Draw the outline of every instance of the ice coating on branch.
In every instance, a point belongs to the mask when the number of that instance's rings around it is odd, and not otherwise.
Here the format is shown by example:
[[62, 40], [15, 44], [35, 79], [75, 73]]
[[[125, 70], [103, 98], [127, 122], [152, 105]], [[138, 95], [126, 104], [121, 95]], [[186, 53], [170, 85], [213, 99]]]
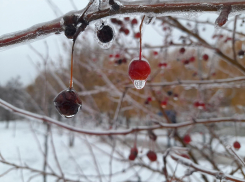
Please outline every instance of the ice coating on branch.
[[215, 176], [217, 178], [215, 179], [221, 180], [225, 179], [225, 174], [222, 172], [217, 172]]
[[28, 43], [33, 43], [31, 42], [37, 41], [55, 33], [56, 34], [58, 34], [63, 31], [63, 29], [61, 23], [61, 18], [54, 19], [56, 20], [38, 24], [31, 27], [25, 30], [7, 34], [0, 36], [0, 51], [5, 50], [8, 48], [14, 47], [20, 45]]
[[229, 15], [231, 10], [231, 6], [225, 6], [227, 7], [223, 7], [220, 13], [220, 14], [216, 20], [215, 23], [217, 26], [221, 27], [227, 22], [228, 18]]
[[155, 21], [155, 17], [152, 15], [147, 15], [144, 20], [144, 23], [147, 24], [153, 23]]

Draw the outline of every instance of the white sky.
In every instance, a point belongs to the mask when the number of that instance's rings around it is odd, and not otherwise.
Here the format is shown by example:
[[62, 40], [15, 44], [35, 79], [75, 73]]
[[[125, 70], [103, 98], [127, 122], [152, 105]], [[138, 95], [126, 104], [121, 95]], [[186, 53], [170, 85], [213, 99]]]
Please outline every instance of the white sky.
[[[17, 31], [28, 28], [36, 24], [48, 21], [57, 18], [53, 11], [50, 7], [46, 0], [0, 0], [0, 21], [1, 25], [0, 32], [0, 36], [12, 32]], [[37, 72], [33, 64], [28, 58], [28, 55], [36, 63], [41, 61], [39, 57], [29, 48], [27, 43], [27, 45], [21, 45], [4, 50], [0, 51], [0, 84], [4, 84], [13, 77], [21, 76], [21, 80], [25, 85], [32, 82], [37, 74]], [[44, 44], [45, 40], [49, 46], [49, 50], [50, 56], [53, 60], [57, 60], [59, 53], [62, 49], [62, 41], [70, 41], [62, 34], [60, 35], [54, 35], [44, 39], [31, 43], [31, 45], [41, 52], [45, 56], [46, 52]], [[155, 45], [160, 45], [162, 42], [162, 38], [159, 38], [159, 36], [154, 30], [151, 26], [145, 26], [143, 40], [143, 42], [149, 42]], [[62, 12], [64, 14], [72, 10], [74, 10], [69, 0], [52, 0], [59, 8]], [[87, 5], [88, 0], [73, 0], [79, 10], [80, 9]], [[202, 14], [198, 19], [206, 20], [208, 16], [206, 14]], [[207, 35], [213, 32], [214, 28], [207, 28]], [[70, 52], [64, 52], [60, 53], [64, 56], [70, 55]], [[211, 20], [214, 21], [217, 15], [211, 14]]]
[[[56, 16], [48, 4], [46, 0], [0, 0], [0, 21], [1, 25], [0, 32], [0, 36], [8, 33], [17, 31], [28, 28], [38, 23], [49, 21], [56, 18]], [[27, 56], [30, 56], [34, 62], [40, 61], [40, 60], [27, 45], [20, 45], [15, 47], [0, 51], [0, 84], [6, 83], [9, 79], [18, 75], [21, 76], [21, 79], [24, 84], [30, 83], [35, 77], [37, 73], [35, 68]], [[58, 57], [57, 44], [61, 51], [61, 45], [62, 41], [68, 41], [63, 34], [56, 36], [51, 36], [46, 38], [30, 44], [45, 55], [46, 51], [45, 52], [44, 40], [48, 43], [50, 50], [50, 56], [54, 59]], [[74, 9], [69, 0], [53, 0], [59, 7], [64, 14]], [[89, 0], [74, 0], [74, 2], [79, 9], [85, 7], [88, 1]]]

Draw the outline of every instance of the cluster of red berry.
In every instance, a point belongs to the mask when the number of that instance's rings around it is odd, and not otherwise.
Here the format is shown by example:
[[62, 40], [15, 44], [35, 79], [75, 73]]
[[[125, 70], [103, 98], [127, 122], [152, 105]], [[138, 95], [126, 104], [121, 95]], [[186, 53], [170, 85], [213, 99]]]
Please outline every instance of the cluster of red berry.
[[201, 101], [196, 101], [195, 103], [194, 101], [194, 106], [199, 109], [205, 109], [205, 103], [204, 103]]
[[[136, 147], [132, 147], [134, 148], [131, 148], [130, 153], [128, 159], [132, 161], [134, 161], [136, 158], [138, 154], [138, 149]], [[147, 156], [150, 161], [153, 162], [157, 160], [157, 156], [155, 152], [151, 150], [150, 150], [147, 152]]]

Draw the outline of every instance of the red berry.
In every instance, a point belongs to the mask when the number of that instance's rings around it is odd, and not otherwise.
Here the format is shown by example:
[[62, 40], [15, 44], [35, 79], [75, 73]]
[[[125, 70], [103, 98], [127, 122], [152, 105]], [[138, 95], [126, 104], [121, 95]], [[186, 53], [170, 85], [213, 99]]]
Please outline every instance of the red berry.
[[149, 64], [148, 61], [144, 60], [145, 59], [140, 60], [137, 58], [135, 59], [133, 59], [129, 65], [128, 73], [130, 78], [133, 80], [146, 80], [150, 73], [151, 73], [151, 69]]
[[153, 162], [157, 160], [157, 156], [155, 152], [150, 150], [149, 152], [148, 150], [147, 156], [149, 159], [149, 160]]
[[116, 54], [115, 57], [116, 58], [120, 58], [120, 54]]
[[194, 62], [195, 61], [195, 57], [193, 55], [189, 60], [190, 62]]
[[138, 149], [135, 147], [131, 148], [131, 149], [130, 153], [136, 156], [137, 156], [138, 152]]
[[119, 32], [124, 32], [124, 28], [122, 26], [119, 30]]
[[160, 63], [159, 62], [158, 67], [163, 68], [163, 67], [167, 67], [167, 63]]
[[165, 101], [162, 101], [161, 104], [162, 107], [165, 108], [167, 104], [167, 103], [166, 99]]
[[121, 20], [117, 20], [117, 23], [118, 25], [122, 25], [123, 23]]
[[174, 100], [178, 100], [178, 94], [174, 94], [173, 98], [174, 96]]
[[79, 110], [82, 105], [82, 102], [78, 96], [78, 95], [75, 91], [75, 90], [68, 88], [70, 89], [64, 90], [57, 95], [54, 99], [54, 104], [59, 113], [67, 118], [70, 118], [74, 116]]
[[185, 52], [185, 48], [182, 48], [178, 51], [182, 54], [186, 53]]
[[128, 158], [129, 160], [134, 161], [136, 157], [135, 155], [130, 154]]
[[182, 61], [184, 65], [188, 65], [190, 61], [188, 60], [184, 60]]
[[136, 156], [137, 158], [138, 153], [138, 149], [135, 147], [133, 148], [131, 148], [129, 158], [129, 160], [135, 160]]
[[129, 21], [130, 19], [130, 17], [124, 17], [125, 22], [126, 21]]
[[197, 72], [194, 72], [192, 75], [194, 78], [197, 74]]
[[151, 102], [152, 100], [151, 96], [150, 98], [149, 96], [147, 99], [148, 102]]
[[158, 55], [158, 52], [157, 51], [153, 51], [153, 55], [156, 56]]
[[236, 140], [233, 144], [234, 149], [239, 150], [241, 147], [240, 143], [237, 141]]
[[203, 60], [206, 61], [209, 59], [209, 56], [206, 54], [203, 55]]
[[113, 58], [114, 57], [111, 53], [109, 56], [109, 58]]
[[199, 104], [198, 108], [201, 109], [205, 109], [205, 103], [201, 102], [199, 102]]
[[125, 36], [126, 35], [128, 35], [130, 31], [128, 31], [130, 30], [126, 28], [127, 29], [124, 29]]
[[140, 32], [136, 33], [135, 33], [134, 37], [137, 39], [141, 38], [140, 37]]
[[183, 141], [187, 144], [189, 144], [191, 142], [191, 138], [189, 134], [186, 134], [183, 139]]
[[199, 102], [197, 100], [194, 104], [195, 107], [199, 107]]
[[111, 22], [115, 24], [117, 24], [117, 21], [119, 21], [115, 18], [111, 18]]
[[131, 22], [132, 25], [136, 25], [138, 22], [136, 18], [134, 18]]

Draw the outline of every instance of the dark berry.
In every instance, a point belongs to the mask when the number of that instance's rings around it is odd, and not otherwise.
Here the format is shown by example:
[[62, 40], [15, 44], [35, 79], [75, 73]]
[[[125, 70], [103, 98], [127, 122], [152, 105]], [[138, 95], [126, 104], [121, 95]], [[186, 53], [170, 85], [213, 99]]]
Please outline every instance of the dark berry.
[[245, 53], [244, 52], [243, 50], [239, 50], [238, 54], [239, 58], [243, 58]]
[[114, 11], [118, 11], [120, 8], [120, 6], [116, 3], [115, 3], [111, 6]]
[[131, 148], [129, 158], [129, 160], [135, 160], [136, 156], [137, 158], [138, 153], [138, 149], [135, 147], [133, 148]]
[[157, 160], [157, 156], [155, 152], [150, 150], [149, 152], [148, 150], [147, 156], [149, 159], [149, 160], [153, 162]]
[[174, 93], [172, 91], [167, 91], [168, 96], [170, 96]]
[[79, 110], [82, 105], [82, 102], [75, 91], [76, 90], [70, 89], [66, 89], [68, 90], [64, 90], [57, 95], [54, 99], [54, 104], [59, 113], [67, 118], [70, 118], [74, 116]]
[[97, 36], [99, 40], [103, 43], [107, 43], [111, 41], [113, 38], [113, 31], [111, 27], [107, 25], [104, 26], [105, 25], [101, 25], [103, 26], [100, 30], [97, 31]]
[[185, 48], [182, 48], [178, 51], [182, 54], [186, 53], [185, 52]]
[[72, 25], [69, 25], [65, 27], [65, 35], [67, 38], [72, 39], [74, 35], [76, 32], [76, 27]]

